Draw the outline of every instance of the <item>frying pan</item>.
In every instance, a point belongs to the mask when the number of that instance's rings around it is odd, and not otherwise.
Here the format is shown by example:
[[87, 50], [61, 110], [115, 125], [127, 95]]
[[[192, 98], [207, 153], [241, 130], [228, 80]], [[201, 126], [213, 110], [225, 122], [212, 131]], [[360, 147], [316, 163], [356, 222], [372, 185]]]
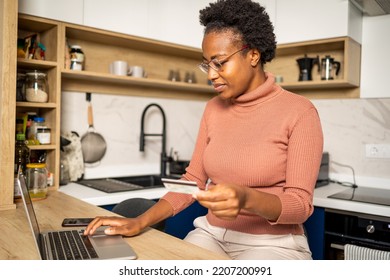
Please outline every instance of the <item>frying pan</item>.
[[86, 99], [88, 103], [88, 124], [89, 126], [87, 132], [82, 136], [81, 140], [81, 144], [84, 163], [89, 164], [99, 163], [105, 154], [107, 146], [105, 140], [102, 135], [96, 132], [94, 127], [93, 118], [93, 111], [91, 101], [91, 93], [86, 93]]

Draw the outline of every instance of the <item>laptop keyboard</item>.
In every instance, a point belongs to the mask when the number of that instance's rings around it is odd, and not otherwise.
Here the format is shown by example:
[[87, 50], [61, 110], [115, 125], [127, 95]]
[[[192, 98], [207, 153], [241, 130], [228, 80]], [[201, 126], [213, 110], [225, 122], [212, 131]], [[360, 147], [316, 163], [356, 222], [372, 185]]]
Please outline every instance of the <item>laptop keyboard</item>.
[[80, 236], [80, 233], [76, 230], [72, 230], [70, 231], [49, 232], [48, 235], [53, 259], [62, 260], [73, 260], [90, 259], [94, 259], [99, 258], [91, 243], [87, 236]]

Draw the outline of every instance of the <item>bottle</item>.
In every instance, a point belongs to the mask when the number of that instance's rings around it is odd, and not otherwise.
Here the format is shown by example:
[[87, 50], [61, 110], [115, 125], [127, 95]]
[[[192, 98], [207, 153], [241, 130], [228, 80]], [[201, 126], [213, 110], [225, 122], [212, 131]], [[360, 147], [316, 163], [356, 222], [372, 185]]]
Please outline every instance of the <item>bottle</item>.
[[15, 129], [16, 131], [16, 135], [19, 134], [24, 134], [24, 120], [19, 118], [17, 118], [16, 121], [16, 125]]
[[42, 117], [35, 117], [29, 130], [28, 140], [38, 140], [37, 137], [37, 132], [38, 128], [46, 128], [45, 123], [45, 119]]
[[[15, 181], [18, 177], [18, 175], [19, 169], [25, 176], [26, 172], [27, 164], [29, 163], [29, 159], [30, 151], [26, 144], [25, 143], [25, 135], [22, 133], [18, 133], [16, 136], [15, 150], [14, 171], [15, 177]], [[15, 184], [14, 191], [14, 197], [20, 197], [21, 195], [18, 187]]]
[[82, 70], [84, 69], [84, 65], [85, 57], [83, 52], [80, 46], [78, 45], [73, 45], [71, 46], [70, 55], [70, 60], [71, 62], [70, 69], [75, 70]]
[[27, 113], [27, 118], [25, 134], [25, 138], [28, 139], [29, 139], [29, 135], [31, 134], [31, 127], [33, 123], [34, 118], [38, 115], [37, 114], [36, 112], [27, 112], [26, 115]]

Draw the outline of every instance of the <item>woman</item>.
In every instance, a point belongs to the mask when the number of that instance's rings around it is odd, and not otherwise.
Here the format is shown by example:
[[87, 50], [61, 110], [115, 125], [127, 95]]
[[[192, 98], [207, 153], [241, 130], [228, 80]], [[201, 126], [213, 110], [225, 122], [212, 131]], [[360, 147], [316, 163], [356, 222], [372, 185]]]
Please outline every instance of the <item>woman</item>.
[[86, 235], [91, 233], [99, 226], [108, 224], [107, 234], [137, 235], [145, 228], [178, 213], [196, 200], [208, 210], [208, 214], [194, 221], [195, 228], [184, 240], [235, 259], [311, 259], [311, 253], [307, 243], [302, 224], [313, 212], [313, 192], [322, 156], [323, 139], [320, 121], [315, 107], [307, 99], [289, 92], [275, 84], [273, 75], [264, 71], [264, 65], [272, 60], [275, 54], [276, 43], [272, 25], [263, 7], [249, 0], [220, 0], [200, 11], [200, 21], [205, 27], [203, 42], [203, 61], [199, 66], [207, 75], [218, 95], [207, 103], [200, 125], [198, 137], [191, 162], [183, 176], [185, 180], [196, 181], [201, 190], [193, 196], [185, 194], [169, 193], [145, 213], [134, 219], [107, 217], [98, 217], [86, 228]]

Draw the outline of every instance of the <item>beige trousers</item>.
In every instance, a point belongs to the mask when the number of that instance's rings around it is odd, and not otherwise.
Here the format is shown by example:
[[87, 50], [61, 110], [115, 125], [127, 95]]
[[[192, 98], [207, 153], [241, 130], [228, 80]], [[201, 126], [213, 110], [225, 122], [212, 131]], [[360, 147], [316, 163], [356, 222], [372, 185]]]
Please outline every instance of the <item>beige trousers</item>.
[[187, 234], [184, 240], [217, 253], [224, 255], [232, 259], [241, 260], [285, 260], [289, 259], [296, 260], [312, 260], [311, 252], [305, 235], [275, 235], [263, 234], [259, 235], [243, 233], [213, 226], [209, 224], [205, 216], [196, 218], [194, 222], [195, 229]]

